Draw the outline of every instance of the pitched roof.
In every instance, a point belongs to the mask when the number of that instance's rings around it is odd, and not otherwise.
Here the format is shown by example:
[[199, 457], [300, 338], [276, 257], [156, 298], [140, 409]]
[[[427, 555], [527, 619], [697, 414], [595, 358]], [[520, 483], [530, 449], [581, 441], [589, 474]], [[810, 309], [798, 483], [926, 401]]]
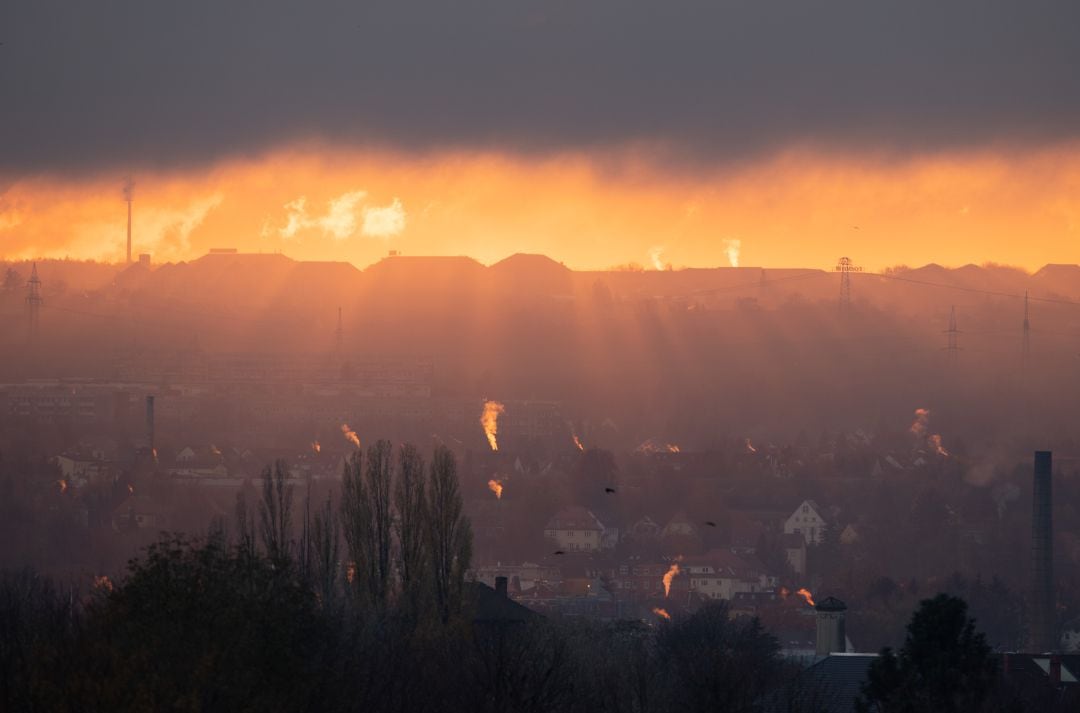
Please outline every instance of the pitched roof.
[[789, 690], [777, 693], [765, 708], [771, 711], [790, 710], [793, 703], [800, 709], [804, 706], [825, 713], [849, 713], [854, 710], [855, 704], [876, 654], [831, 654], [801, 672], [792, 683]]
[[546, 524], [545, 529], [552, 530], [604, 530], [603, 525], [592, 512], [581, 506], [571, 506], [558, 511]]
[[506, 622], [525, 622], [539, 618], [539, 614], [503, 595], [487, 585], [479, 582], [465, 582], [464, 586], [465, 598], [471, 608], [474, 622], [487, 622], [491, 623]]

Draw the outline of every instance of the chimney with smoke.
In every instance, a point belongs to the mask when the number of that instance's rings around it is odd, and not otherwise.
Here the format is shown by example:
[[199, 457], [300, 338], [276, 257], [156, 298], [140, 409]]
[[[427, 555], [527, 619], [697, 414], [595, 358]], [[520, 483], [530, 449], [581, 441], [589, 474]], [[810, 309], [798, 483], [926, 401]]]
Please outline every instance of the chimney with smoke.
[[1055, 605], [1053, 569], [1052, 512], [1052, 453], [1048, 451], [1035, 451], [1034, 459], [1032, 538], [1031, 627], [1031, 650], [1038, 652], [1053, 651], [1057, 646], [1055, 631]]
[[146, 430], [147, 448], [152, 453], [155, 448], [155, 424], [154, 405], [155, 397], [152, 395], [146, 395]]
[[817, 626], [816, 643], [816, 655], [821, 656], [826, 656], [832, 653], [846, 653], [846, 627], [845, 623], [847, 606], [841, 601], [831, 596], [819, 602], [815, 605]]

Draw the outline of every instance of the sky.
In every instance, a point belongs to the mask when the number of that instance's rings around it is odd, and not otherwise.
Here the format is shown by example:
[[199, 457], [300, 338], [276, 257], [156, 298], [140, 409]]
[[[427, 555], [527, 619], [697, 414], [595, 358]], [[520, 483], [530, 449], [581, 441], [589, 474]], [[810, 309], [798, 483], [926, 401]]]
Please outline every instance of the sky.
[[579, 270], [637, 263], [647, 268], [726, 265], [831, 267], [842, 254], [871, 269], [902, 264], [999, 262], [1034, 269], [1051, 262], [1080, 262], [1080, 11], [1076, 2], [963, 2], [535, 0], [357, 2], [66, 0], [9, 0], [0, 7], [0, 257], [52, 257], [122, 260], [126, 214], [121, 187], [126, 176], [134, 179], [133, 248], [160, 261], [191, 259], [216, 246], [367, 265], [388, 253], [467, 255], [489, 263], [516, 252], [542, 252]]

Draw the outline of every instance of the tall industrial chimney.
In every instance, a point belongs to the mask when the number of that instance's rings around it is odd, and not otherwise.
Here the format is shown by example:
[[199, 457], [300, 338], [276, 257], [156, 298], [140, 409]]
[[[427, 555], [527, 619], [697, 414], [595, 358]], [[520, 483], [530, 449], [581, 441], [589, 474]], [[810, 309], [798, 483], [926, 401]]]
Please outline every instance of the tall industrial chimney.
[[846, 653], [846, 605], [838, 599], [830, 596], [819, 602], [815, 605], [817, 622], [816, 651], [817, 656], [826, 656], [832, 653]]
[[129, 266], [132, 262], [131, 221], [134, 183], [129, 176], [125, 181], [123, 188], [124, 198], [127, 204], [127, 234], [126, 257], [126, 262]]
[[154, 405], [155, 397], [152, 395], [146, 395], [146, 429], [147, 447], [152, 454], [155, 447], [155, 424]]
[[1052, 506], [1052, 453], [1048, 451], [1035, 451], [1034, 457], [1032, 536], [1032, 574], [1030, 612], [1030, 625], [1031, 644], [1033, 652], [1048, 652], [1057, 648], [1055, 629], [1056, 620], [1053, 571]]

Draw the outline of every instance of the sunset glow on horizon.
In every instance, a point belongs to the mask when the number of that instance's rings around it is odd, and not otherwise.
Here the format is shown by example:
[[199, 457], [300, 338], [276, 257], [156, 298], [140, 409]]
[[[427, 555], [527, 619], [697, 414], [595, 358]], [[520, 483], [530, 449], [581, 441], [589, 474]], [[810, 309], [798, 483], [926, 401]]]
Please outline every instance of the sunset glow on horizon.
[[[134, 171], [133, 252], [151, 252], [155, 263], [193, 259], [216, 247], [232, 247], [244, 252], [280, 252], [297, 259], [346, 261], [363, 268], [395, 250], [404, 255], [467, 255], [489, 265], [516, 252], [542, 253], [577, 270], [632, 265], [644, 268], [738, 266], [830, 268], [838, 255], [850, 255], [869, 270], [897, 265], [1003, 263], [1034, 271], [1046, 263], [1080, 261], [1080, 146], [1073, 144], [1032, 152], [958, 152], [898, 160], [793, 151], [756, 161], [705, 169], [660, 161], [640, 152], [525, 157], [493, 153], [443, 152], [430, 155], [336, 151], [326, 146], [276, 151], [255, 159], [222, 161], [203, 170]], [[13, 179], [0, 197], [0, 259], [63, 258], [122, 261], [126, 214], [121, 190], [125, 173], [107, 172], [81, 177], [37, 175]]]

